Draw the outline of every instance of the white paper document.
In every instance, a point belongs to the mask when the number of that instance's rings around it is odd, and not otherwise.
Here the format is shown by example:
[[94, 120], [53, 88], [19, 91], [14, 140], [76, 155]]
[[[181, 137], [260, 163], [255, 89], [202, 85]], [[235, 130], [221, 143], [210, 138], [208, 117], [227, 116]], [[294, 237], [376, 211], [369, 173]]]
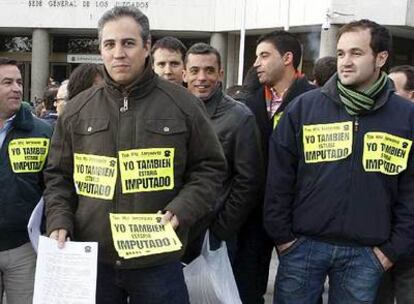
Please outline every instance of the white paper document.
[[27, 228], [28, 229], [28, 233], [32, 246], [37, 253], [39, 238], [41, 234], [41, 227], [43, 215], [44, 203], [43, 197], [42, 196], [40, 200], [32, 212], [31, 216], [30, 217]]
[[95, 304], [97, 265], [97, 256], [98, 246], [96, 242], [66, 242], [63, 249], [59, 249], [57, 245], [57, 241], [40, 235], [39, 242], [35, 280], [33, 304]]

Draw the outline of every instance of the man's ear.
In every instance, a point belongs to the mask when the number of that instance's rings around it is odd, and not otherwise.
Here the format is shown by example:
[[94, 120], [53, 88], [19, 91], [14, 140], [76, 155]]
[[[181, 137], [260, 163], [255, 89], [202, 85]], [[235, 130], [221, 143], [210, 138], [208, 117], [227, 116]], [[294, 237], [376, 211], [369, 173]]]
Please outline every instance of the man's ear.
[[291, 65], [293, 65], [293, 53], [289, 51], [287, 52], [282, 56], [284, 65], [286, 66]]
[[151, 48], [151, 39], [149, 36], [147, 40], [144, 44], [143, 47], [144, 48], [146, 52], [146, 56], [144, 57], [146, 57], [150, 56]]
[[187, 78], [187, 74], [185, 69], [183, 69], [182, 74], [182, 76], [183, 82], [188, 83]]
[[414, 101], [414, 90], [412, 90], [409, 92], [409, 96], [410, 100]]
[[381, 51], [383, 52], [379, 52], [376, 57], [376, 65], [378, 68], [382, 68], [385, 64], [388, 58], [389, 54], [387, 51]]
[[222, 81], [223, 81], [224, 77], [224, 69], [220, 68], [219, 73], [219, 80]]

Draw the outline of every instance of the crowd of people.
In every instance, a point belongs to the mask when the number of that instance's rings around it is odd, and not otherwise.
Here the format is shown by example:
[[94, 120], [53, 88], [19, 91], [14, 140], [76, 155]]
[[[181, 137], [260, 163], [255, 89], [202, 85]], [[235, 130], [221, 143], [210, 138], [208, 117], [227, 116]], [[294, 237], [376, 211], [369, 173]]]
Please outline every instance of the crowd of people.
[[[241, 302], [249, 304], [264, 303], [272, 251], [276, 249], [279, 261], [274, 292], [274, 304], [322, 303], [325, 281], [329, 278], [328, 303], [409, 303], [414, 303], [414, 191], [414, 163], [412, 143], [414, 136], [414, 68], [408, 65], [392, 67], [387, 75], [393, 41], [387, 28], [369, 20], [359, 20], [344, 25], [338, 32], [336, 56], [321, 58], [315, 63], [313, 83], [299, 70], [303, 47], [294, 35], [286, 31], [274, 31], [259, 37], [256, 47], [256, 59], [246, 76], [242, 87], [223, 88], [224, 67], [219, 51], [205, 43], [196, 43], [188, 48], [176, 37], [164, 37], [151, 45], [149, 19], [134, 7], [116, 7], [106, 11], [97, 24], [103, 66], [83, 63], [61, 85], [51, 80], [42, 100], [33, 107], [22, 101], [22, 78], [16, 60], [0, 57], [0, 230], [0, 294], [6, 294], [8, 304], [32, 303], [36, 255], [30, 244], [26, 228], [31, 211], [43, 195], [45, 203], [45, 233], [63, 249], [66, 241], [96, 241], [99, 245], [96, 304], [145, 303], [190, 303], [183, 273], [183, 263], [191, 263], [200, 253], [205, 234], [209, 230], [212, 249], [225, 240]], [[128, 259], [121, 257], [114, 246], [110, 216], [114, 214], [160, 213], [162, 225], [170, 222], [183, 245], [179, 250]], [[132, 165], [126, 173], [127, 161], [139, 162], [150, 156], [153, 171]], [[84, 165], [97, 170], [88, 178], [81, 170]]]

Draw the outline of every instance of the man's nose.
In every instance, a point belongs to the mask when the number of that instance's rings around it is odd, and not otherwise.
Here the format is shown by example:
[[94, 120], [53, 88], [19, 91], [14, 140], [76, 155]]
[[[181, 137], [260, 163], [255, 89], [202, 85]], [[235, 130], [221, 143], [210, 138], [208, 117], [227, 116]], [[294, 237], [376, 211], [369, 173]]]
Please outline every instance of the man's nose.
[[205, 80], [206, 78], [206, 72], [202, 70], [200, 70], [197, 74], [197, 80], [202, 81], [200, 80]]
[[22, 92], [23, 89], [21, 84], [17, 82], [13, 82], [12, 90], [15, 92], [23, 93]]
[[344, 54], [341, 60], [342, 65], [346, 65], [347, 66], [352, 64], [351, 56], [348, 54]]
[[164, 73], [167, 74], [172, 74], [171, 64], [170, 66], [170, 64], [166, 64], [165, 66]]
[[253, 65], [254, 68], [258, 68], [256, 67], [260, 66], [260, 59], [261, 58], [257, 57]]
[[117, 58], [123, 58], [125, 56], [125, 52], [123, 46], [119, 44], [117, 44], [114, 49], [114, 57]]

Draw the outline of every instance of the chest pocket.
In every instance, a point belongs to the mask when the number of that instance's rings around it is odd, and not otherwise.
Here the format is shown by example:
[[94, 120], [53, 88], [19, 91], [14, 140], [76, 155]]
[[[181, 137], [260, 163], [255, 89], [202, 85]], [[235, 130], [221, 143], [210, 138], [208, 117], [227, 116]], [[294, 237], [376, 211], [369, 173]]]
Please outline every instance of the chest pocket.
[[74, 142], [74, 151], [77, 151], [79, 153], [85, 153], [90, 154], [103, 155], [112, 153], [113, 146], [110, 134], [108, 134], [109, 126], [109, 119], [101, 118], [90, 118], [88, 119], [80, 119], [74, 127], [74, 133], [75, 137]]
[[92, 118], [88, 119], [80, 119], [74, 129], [75, 134], [82, 135], [92, 135], [107, 130], [109, 126], [109, 119], [99, 118]]
[[155, 134], [164, 135], [168, 136], [169, 135], [174, 135], [184, 133], [186, 133], [187, 129], [186, 125], [184, 120], [168, 119], [150, 119], [145, 121], [145, 129], [149, 132]]

